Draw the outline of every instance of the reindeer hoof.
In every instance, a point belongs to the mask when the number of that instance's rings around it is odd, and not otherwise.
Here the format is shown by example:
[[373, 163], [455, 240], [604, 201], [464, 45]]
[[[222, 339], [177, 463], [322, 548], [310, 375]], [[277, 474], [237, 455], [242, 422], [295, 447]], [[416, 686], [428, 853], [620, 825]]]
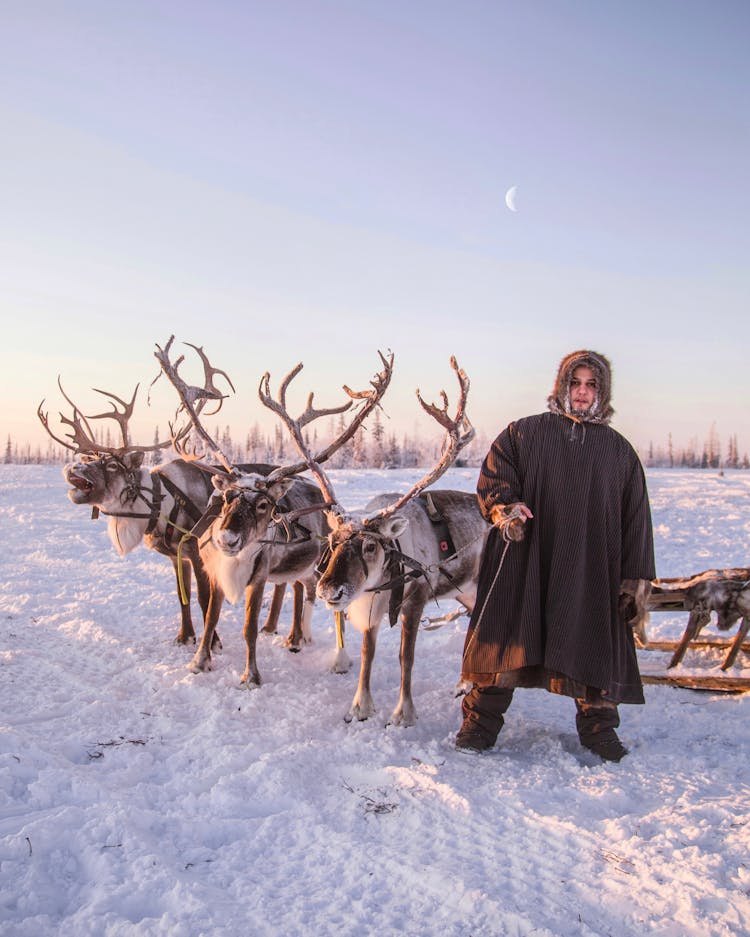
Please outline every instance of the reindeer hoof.
[[190, 644], [195, 645], [196, 643], [196, 638], [194, 634], [190, 635], [186, 635], [181, 632], [174, 638], [174, 643], [177, 645], [182, 645], [182, 646]]
[[399, 727], [407, 727], [415, 725], [417, 720], [416, 712], [412, 709], [408, 714], [406, 711], [394, 711], [391, 716], [386, 725], [391, 725]]
[[375, 715], [376, 711], [374, 707], [368, 708], [358, 706], [354, 706], [344, 717], [345, 721], [349, 723], [355, 719], [360, 722], [366, 721], [371, 717]]
[[210, 672], [212, 669], [212, 663], [210, 659], [193, 658], [187, 666], [187, 669], [196, 674], [203, 672]]
[[352, 664], [351, 660], [344, 650], [337, 651], [332, 665], [330, 669], [333, 673], [342, 674], [349, 672]]

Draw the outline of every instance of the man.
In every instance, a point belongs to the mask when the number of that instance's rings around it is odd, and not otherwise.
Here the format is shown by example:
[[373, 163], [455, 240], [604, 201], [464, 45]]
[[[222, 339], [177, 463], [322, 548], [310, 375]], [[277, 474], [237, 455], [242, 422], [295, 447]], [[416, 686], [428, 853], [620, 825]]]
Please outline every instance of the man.
[[495, 440], [482, 466], [477, 489], [481, 511], [493, 524], [483, 556], [476, 603], [465, 642], [462, 677], [474, 686], [462, 702], [464, 720], [455, 742], [459, 750], [482, 751], [494, 746], [515, 687], [539, 687], [575, 698], [576, 724], [581, 743], [607, 761], [619, 761], [627, 752], [615, 732], [619, 724], [618, 703], [644, 703], [630, 620], [636, 594], [643, 603], [655, 574], [650, 509], [642, 465], [630, 444], [608, 425], [612, 416], [610, 363], [602, 354], [582, 349], [563, 358], [546, 412], [512, 422]]

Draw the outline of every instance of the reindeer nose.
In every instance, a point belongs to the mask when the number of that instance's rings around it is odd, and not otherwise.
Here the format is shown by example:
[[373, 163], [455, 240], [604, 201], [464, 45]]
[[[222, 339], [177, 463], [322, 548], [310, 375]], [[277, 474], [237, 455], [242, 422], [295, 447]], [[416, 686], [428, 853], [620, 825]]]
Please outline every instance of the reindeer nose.
[[238, 546], [240, 539], [239, 535], [235, 532], [225, 529], [221, 529], [216, 538], [215, 537], [217, 545], [220, 549], [229, 551], [233, 550]]
[[331, 584], [326, 584], [322, 582], [318, 584], [318, 594], [320, 598], [330, 603], [335, 603], [340, 601], [344, 593], [344, 586], [340, 585], [336, 586]]

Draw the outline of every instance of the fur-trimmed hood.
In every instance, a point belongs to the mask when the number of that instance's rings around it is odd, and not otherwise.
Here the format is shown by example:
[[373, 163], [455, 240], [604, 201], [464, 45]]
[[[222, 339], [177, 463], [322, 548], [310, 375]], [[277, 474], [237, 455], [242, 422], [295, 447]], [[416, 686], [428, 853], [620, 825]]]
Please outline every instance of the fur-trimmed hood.
[[[609, 360], [603, 355], [597, 352], [585, 349], [572, 352], [562, 359], [552, 392], [548, 398], [548, 408], [551, 412], [584, 422], [608, 424], [615, 412], [611, 404], [611, 366]], [[570, 404], [570, 386], [574, 370], [580, 366], [590, 367], [597, 381], [597, 393], [595, 402], [589, 413], [584, 416], [572, 415]]]

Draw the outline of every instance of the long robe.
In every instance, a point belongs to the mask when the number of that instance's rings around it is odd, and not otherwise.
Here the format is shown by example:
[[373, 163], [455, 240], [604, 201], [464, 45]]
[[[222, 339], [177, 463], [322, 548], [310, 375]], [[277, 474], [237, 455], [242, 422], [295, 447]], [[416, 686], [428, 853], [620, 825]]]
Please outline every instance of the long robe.
[[632, 631], [618, 610], [620, 585], [623, 579], [654, 579], [655, 573], [651, 516], [644, 474], [638, 456], [624, 437], [607, 425], [579, 422], [551, 412], [521, 419], [507, 427], [494, 442], [481, 469], [477, 490], [481, 509], [488, 518], [492, 506], [523, 501], [535, 515], [525, 524], [525, 539], [510, 544], [497, 580], [493, 583], [506, 544], [496, 528], [491, 531], [482, 560], [476, 602], [465, 644], [462, 677], [480, 685], [538, 686], [577, 697], [591, 687], [613, 702], [644, 702]]

